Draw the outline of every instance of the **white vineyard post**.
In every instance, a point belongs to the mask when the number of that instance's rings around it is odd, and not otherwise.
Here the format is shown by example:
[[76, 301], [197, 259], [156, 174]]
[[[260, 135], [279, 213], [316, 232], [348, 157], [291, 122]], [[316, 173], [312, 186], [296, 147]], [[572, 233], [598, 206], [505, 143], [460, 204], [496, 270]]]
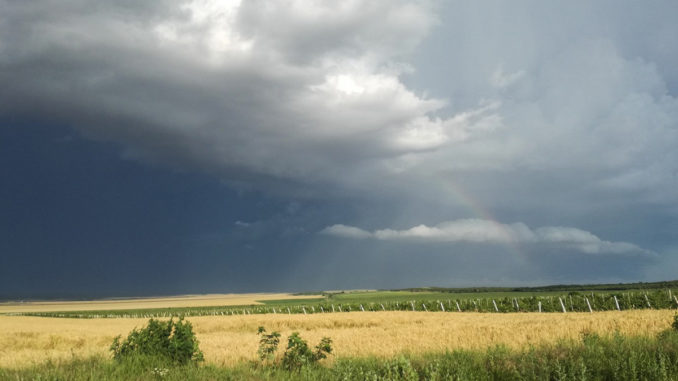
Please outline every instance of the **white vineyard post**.
[[620, 311], [620, 308], [617, 297], [616, 296], [616, 295], [613, 296], [617, 310]]
[[565, 313], [566, 313], [566, 309], [564, 304], [562, 298], [559, 297], [558, 299], [559, 299], [562, 309], [562, 312]]
[[458, 301], [455, 301], [455, 303], [457, 307], [458, 312], [461, 312], [461, 309], [459, 305]]
[[585, 297], [586, 302], [590, 313], [594, 312], [592, 310], [592, 309], [591, 305], [588, 299], [588, 298]]
[[497, 305], [494, 299], [492, 299], [492, 301], [494, 308], [496, 312], [499, 312]]
[[341, 305], [338, 306], [339, 312], [343, 312], [341, 306]]
[[313, 305], [311, 308], [313, 313], [315, 313], [315, 310]]
[[415, 310], [414, 302], [411, 302], [412, 310], [412, 311], [416, 311]]
[[385, 311], [386, 311], [384, 306], [385, 305], [381, 304], [382, 310]]
[[521, 310], [519, 309], [519, 305], [517, 299], [515, 298], [513, 298], [513, 300], [515, 304], [516, 311], [517, 311]]
[[542, 311], [542, 302], [540, 301], [538, 301], [538, 310], [540, 314]]
[[366, 312], [365, 311], [362, 304], [360, 304], [360, 308], [362, 312]]
[[303, 313], [306, 315], [307, 313], [305, 309], [306, 308], [302, 306]]
[[445, 312], [445, 310], [444, 306], [442, 302], [438, 302], [440, 303], [441, 310], [444, 312]]
[[331, 305], [332, 307], [332, 312], [334, 313], [335, 312], [335, 308], [333, 304]]
[[320, 305], [321, 313], [324, 313], [324, 308], [321, 306]]
[[678, 305], [678, 298], [674, 295], [673, 297], [675, 302], [676, 302], [677, 307]]
[[425, 311], [428, 312], [427, 308], [426, 308], [425, 304], [422, 303], [422, 305]]
[[646, 301], [648, 308], [652, 308], [648, 297], [647, 294], [644, 294], [644, 297]]
[[291, 314], [290, 308], [288, 306], [287, 308], [288, 314]]

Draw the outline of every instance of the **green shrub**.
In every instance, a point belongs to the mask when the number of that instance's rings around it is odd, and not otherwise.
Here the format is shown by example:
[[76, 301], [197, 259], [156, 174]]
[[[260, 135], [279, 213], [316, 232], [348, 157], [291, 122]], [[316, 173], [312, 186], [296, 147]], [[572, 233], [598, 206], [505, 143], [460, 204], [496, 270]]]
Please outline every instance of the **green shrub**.
[[166, 322], [150, 319], [147, 326], [139, 330], [134, 329], [122, 343], [121, 336], [115, 337], [110, 349], [113, 353], [114, 359], [120, 360], [138, 356], [157, 357], [175, 363], [184, 364], [192, 361], [194, 362], [203, 361], [203, 354], [200, 350], [190, 322], [184, 322], [182, 317], [175, 323], [172, 318]]
[[282, 368], [289, 370], [298, 370], [307, 365], [315, 363], [320, 360], [326, 358], [328, 354], [332, 352], [331, 339], [327, 337], [323, 337], [320, 343], [315, 347], [315, 351], [312, 351], [305, 340], [300, 337], [298, 332], [293, 332], [288, 338], [288, 345], [282, 360]]
[[418, 373], [409, 360], [405, 357], [401, 355], [396, 358], [389, 361], [385, 364], [386, 369], [384, 378], [390, 380], [396, 380], [415, 381], [420, 379]]
[[672, 324], [672, 328], [675, 330], [678, 330], [678, 315], [677, 313], [674, 317], [674, 320]]
[[258, 333], [261, 337], [259, 344], [258, 354], [261, 361], [272, 360], [274, 356], [275, 351], [277, 350], [280, 339], [280, 333], [275, 331], [269, 334], [267, 334], [264, 327], [260, 326], [258, 329]]

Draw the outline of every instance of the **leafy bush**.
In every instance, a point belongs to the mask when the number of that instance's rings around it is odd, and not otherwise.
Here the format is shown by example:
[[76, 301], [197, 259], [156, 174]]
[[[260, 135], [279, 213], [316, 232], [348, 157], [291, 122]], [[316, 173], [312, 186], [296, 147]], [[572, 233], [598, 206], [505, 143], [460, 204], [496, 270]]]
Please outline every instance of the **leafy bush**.
[[258, 329], [258, 335], [262, 335], [261, 336], [258, 352], [257, 352], [261, 361], [272, 360], [274, 356], [275, 351], [277, 350], [280, 339], [280, 333], [275, 331], [269, 334], [267, 334], [264, 327], [260, 326]]
[[298, 370], [307, 365], [315, 363], [320, 360], [326, 358], [328, 354], [332, 352], [331, 339], [327, 337], [323, 337], [320, 343], [315, 347], [315, 351], [312, 351], [305, 340], [300, 337], [298, 332], [293, 332], [288, 338], [288, 345], [282, 360], [282, 368], [289, 370]]
[[674, 320], [672, 324], [672, 327], [674, 330], [678, 330], [678, 314], [674, 315]]
[[[298, 332], [293, 332], [288, 338], [288, 344], [281, 362], [282, 368], [292, 371], [293, 370], [297, 371], [307, 365], [315, 363], [327, 357], [332, 351], [332, 340], [328, 337], [323, 337], [318, 345], [312, 351], [307, 342], [301, 338]], [[280, 333], [275, 331], [268, 334], [263, 326], [259, 326], [257, 334], [261, 336], [259, 343], [259, 348], [257, 352], [262, 362], [273, 360], [280, 341]]]
[[115, 338], [109, 349], [113, 352], [114, 359], [119, 360], [137, 356], [159, 357], [174, 363], [183, 363], [203, 361], [203, 354], [200, 350], [190, 322], [184, 322], [182, 317], [176, 323], [171, 319], [166, 322], [150, 319], [147, 326], [141, 330], [134, 329], [122, 343], [120, 335]]

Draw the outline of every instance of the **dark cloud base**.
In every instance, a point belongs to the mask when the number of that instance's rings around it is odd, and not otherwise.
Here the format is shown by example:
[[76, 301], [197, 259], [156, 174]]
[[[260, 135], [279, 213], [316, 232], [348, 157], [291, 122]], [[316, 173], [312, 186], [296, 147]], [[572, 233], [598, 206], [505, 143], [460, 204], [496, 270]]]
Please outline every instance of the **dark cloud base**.
[[5, 121], [0, 129], [0, 152], [4, 182], [0, 190], [0, 230], [4, 233], [0, 245], [0, 298], [80, 298], [222, 292], [294, 291], [331, 289], [388, 288], [423, 286], [535, 285], [554, 283], [644, 280], [643, 268], [654, 264], [656, 259], [586, 255], [575, 252], [550, 251], [546, 248], [516, 254], [515, 249], [500, 245], [446, 244], [404, 244], [389, 242], [355, 241], [316, 234], [330, 221], [350, 221], [361, 216], [371, 207], [375, 215], [388, 215], [380, 210], [390, 205], [352, 199], [350, 208], [341, 202], [329, 203], [277, 198], [254, 192], [237, 192], [209, 176], [174, 171], [120, 158], [119, 148], [113, 145], [85, 140], [69, 128], [50, 126], [20, 126]]
[[[243, 2], [240, 8], [223, 1], [137, 3], [75, 0], [66, 2], [0, 0], [0, 243], [0, 293], [19, 296], [138, 295], [174, 293], [522, 284], [659, 280], [677, 269], [678, 190], [678, 49], [678, 2], [671, 0], [548, 3], [528, 0], [515, 2], [480, 1], [432, 3], [427, 1], [299, 2], [295, 8], [279, 2]], [[497, 244], [385, 241], [380, 238], [350, 241], [316, 233], [331, 226], [402, 230], [471, 219], [546, 228], [546, 238], [518, 248]], [[605, 241], [573, 252], [573, 243]], [[631, 255], [624, 248], [638, 247], [651, 256]]]

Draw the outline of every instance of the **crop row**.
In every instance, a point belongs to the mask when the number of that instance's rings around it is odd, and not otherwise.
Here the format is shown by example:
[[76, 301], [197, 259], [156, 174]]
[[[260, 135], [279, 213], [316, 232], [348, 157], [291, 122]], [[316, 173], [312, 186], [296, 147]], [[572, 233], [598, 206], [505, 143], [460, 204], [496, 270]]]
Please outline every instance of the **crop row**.
[[650, 292], [634, 292], [613, 294], [591, 293], [579, 293], [575, 292], [558, 296], [534, 296], [491, 298], [487, 297], [454, 299], [415, 299], [406, 301], [362, 302], [339, 303], [328, 300], [303, 304], [292, 305], [288, 304], [271, 305], [223, 306], [130, 310], [47, 312], [19, 313], [14, 315], [73, 318], [154, 318], [179, 316], [215, 316], [261, 314], [304, 314], [383, 311], [473, 312], [493, 312], [497, 313], [516, 312], [584, 312], [643, 309], [678, 309], [678, 298], [669, 291], [658, 291]]

